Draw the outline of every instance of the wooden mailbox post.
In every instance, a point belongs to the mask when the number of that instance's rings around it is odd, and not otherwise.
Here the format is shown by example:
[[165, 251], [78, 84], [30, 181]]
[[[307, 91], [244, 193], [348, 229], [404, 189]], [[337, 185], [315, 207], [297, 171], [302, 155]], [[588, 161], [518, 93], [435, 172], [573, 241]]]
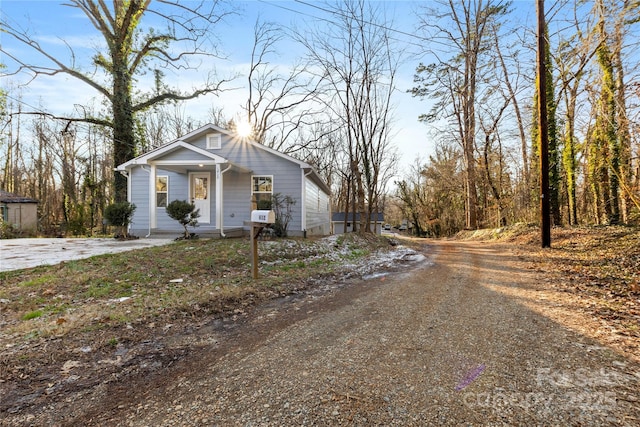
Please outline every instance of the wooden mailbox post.
[[258, 279], [258, 252], [257, 239], [264, 228], [269, 224], [275, 223], [275, 215], [274, 211], [268, 210], [253, 210], [251, 214], [251, 243], [252, 275], [253, 279]]

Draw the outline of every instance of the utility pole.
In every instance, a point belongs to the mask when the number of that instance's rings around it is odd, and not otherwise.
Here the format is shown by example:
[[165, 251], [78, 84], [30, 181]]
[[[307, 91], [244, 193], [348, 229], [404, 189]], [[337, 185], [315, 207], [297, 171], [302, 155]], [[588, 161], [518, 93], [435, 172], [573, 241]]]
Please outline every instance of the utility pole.
[[543, 248], [551, 248], [550, 211], [549, 170], [548, 137], [547, 103], [546, 94], [545, 31], [546, 26], [545, 17], [544, 0], [537, 0], [537, 20], [538, 26], [537, 30], [538, 66], [538, 110], [540, 161], [540, 192], [541, 202], [540, 206], [541, 210], [541, 243]]

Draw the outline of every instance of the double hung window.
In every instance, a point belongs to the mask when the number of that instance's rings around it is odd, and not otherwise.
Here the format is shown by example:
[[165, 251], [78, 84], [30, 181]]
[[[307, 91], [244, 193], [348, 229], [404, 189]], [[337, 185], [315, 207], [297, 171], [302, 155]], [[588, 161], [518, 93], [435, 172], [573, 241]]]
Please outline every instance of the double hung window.
[[252, 176], [252, 195], [258, 209], [261, 209], [261, 204], [266, 203], [270, 203], [272, 199], [273, 193], [273, 176]]
[[156, 207], [166, 207], [168, 202], [168, 186], [169, 180], [168, 176], [156, 176]]

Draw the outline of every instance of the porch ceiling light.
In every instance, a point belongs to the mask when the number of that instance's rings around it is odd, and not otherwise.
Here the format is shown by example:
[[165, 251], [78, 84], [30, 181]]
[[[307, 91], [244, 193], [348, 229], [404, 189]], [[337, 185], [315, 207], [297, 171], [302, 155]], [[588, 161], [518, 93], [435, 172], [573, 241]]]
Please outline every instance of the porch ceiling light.
[[205, 166], [202, 164], [198, 164], [198, 168], [199, 167], [201, 168]]

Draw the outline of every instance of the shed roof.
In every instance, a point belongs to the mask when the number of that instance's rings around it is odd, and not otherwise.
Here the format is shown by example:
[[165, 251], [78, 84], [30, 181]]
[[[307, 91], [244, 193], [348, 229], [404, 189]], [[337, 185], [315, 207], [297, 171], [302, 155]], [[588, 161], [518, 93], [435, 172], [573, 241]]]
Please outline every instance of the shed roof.
[[39, 203], [36, 199], [20, 196], [16, 194], [0, 190], [0, 203]]

